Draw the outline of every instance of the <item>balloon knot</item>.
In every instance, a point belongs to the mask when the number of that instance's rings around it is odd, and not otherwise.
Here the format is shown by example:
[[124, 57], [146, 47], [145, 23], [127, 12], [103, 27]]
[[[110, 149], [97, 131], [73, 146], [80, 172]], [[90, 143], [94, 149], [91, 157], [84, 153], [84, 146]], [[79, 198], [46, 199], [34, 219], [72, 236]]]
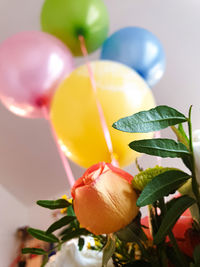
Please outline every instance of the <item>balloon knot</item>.
[[82, 37], [86, 37], [86, 30], [82, 27], [77, 27], [75, 30], [76, 37], [77, 35], [79, 38]]
[[45, 107], [47, 107], [49, 104], [49, 98], [46, 96], [42, 96], [38, 97], [35, 101], [36, 106], [40, 108]]

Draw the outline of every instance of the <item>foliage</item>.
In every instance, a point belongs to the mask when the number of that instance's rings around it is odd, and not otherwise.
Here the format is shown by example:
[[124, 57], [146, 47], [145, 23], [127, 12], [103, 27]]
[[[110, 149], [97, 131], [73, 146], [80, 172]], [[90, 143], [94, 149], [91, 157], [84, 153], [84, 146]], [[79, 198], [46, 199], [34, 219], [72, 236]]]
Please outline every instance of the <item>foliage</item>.
[[[133, 222], [124, 228], [117, 232], [107, 236], [95, 236], [87, 230], [81, 227], [73, 210], [73, 204], [66, 200], [48, 201], [37, 201], [38, 205], [50, 209], [57, 209], [66, 208], [65, 216], [53, 224], [45, 231], [30, 228], [29, 233], [35, 237], [46, 242], [55, 243], [55, 249], [60, 249], [62, 244], [74, 238], [78, 238], [78, 244], [79, 250], [82, 250], [85, 242], [83, 236], [93, 236], [99, 245], [90, 249], [103, 250], [103, 258], [102, 267], [106, 266], [111, 256], [115, 266], [148, 266], [167, 267], [169, 262], [173, 263], [177, 266], [199, 266], [200, 262], [199, 252], [200, 246], [194, 247], [194, 255], [189, 258], [182, 252], [172, 231], [174, 226], [186, 209], [192, 208], [195, 203], [200, 212], [200, 202], [199, 187], [197, 183], [195, 169], [195, 161], [193, 152], [191, 114], [191, 107], [188, 117], [173, 108], [166, 106], [159, 106], [151, 110], [140, 112], [131, 116], [123, 118], [113, 124], [113, 127], [118, 130], [131, 133], [144, 133], [158, 131], [170, 127], [176, 135], [177, 140], [163, 138], [133, 141], [129, 145], [130, 148], [138, 152], [154, 156], [176, 158], [180, 158], [188, 169], [187, 173], [175, 168], [157, 166], [143, 171], [139, 167], [140, 171], [132, 182], [133, 188], [137, 190], [139, 196], [137, 202], [138, 207], [148, 206], [149, 210], [150, 228], [151, 238], [145, 234], [145, 229], [141, 222], [141, 217], [140, 213]], [[184, 195], [166, 202], [165, 197], [182, 188], [184, 184]], [[30, 253], [40, 255], [45, 255], [44, 262], [49, 253], [40, 249], [26, 248], [22, 253]], [[195, 214], [195, 220], [194, 225], [196, 230], [200, 231], [200, 221]], [[188, 127], [188, 136], [184, 129], [183, 123], [187, 123]], [[57, 230], [61, 230], [58, 237], [51, 233]], [[191, 184], [186, 182], [191, 180]]]

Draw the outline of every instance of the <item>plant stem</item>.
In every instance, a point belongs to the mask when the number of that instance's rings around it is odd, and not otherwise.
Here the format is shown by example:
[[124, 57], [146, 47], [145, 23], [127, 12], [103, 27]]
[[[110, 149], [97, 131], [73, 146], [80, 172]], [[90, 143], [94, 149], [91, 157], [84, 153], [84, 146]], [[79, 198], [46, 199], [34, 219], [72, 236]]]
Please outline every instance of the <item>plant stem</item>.
[[138, 158], [136, 158], [135, 163], [137, 168], [139, 172], [142, 172], [143, 171], [143, 167], [142, 169], [138, 162]]
[[166, 206], [164, 200], [164, 198], [161, 198], [159, 201], [159, 205], [161, 210], [161, 214], [163, 218], [164, 217], [167, 211]]
[[[179, 248], [175, 238], [171, 230], [170, 230], [168, 234], [169, 237], [172, 245], [176, 254], [177, 259], [181, 265], [180, 266], [184, 267], [188, 267], [188, 265], [183, 254], [182, 253]], [[164, 217], [167, 211], [166, 206], [164, 200], [164, 198], [161, 198], [159, 201], [159, 205], [161, 210], [161, 214], [162, 218]]]
[[164, 243], [162, 245], [161, 243], [159, 250], [160, 258], [160, 262], [162, 267], [168, 267], [168, 264], [167, 255], [166, 255]]
[[150, 233], [153, 237], [153, 232], [152, 219], [153, 219], [152, 216], [154, 216], [152, 210], [153, 206], [152, 208], [152, 205], [148, 205], [148, 221]]
[[[162, 267], [166, 267], [168, 266], [167, 255], [166, 257], [165, 241], [164, 241], [160, 244], [159, 249], [160, 258], [162, 266]], [[161, 198], [159, 201], [159, 207], [161, 211], [161, 218], [163, 218], [166, 212], [166, 207], [165, 205], [164, 198]]]
[[199, 211], [199, 216], [200, 214], [200, 198], [198, 186], [197, 179], [196, 180], [195, 164], [194, 153], [193, 149], [192, 134], [192, 129], [191, 116], [192, 106], [190, 106], [189, 113], [188, 124], [189, 140], [190, 150], [192, 157], [192, 171], [191, 169], [192, 175], [192, 189], [196, 199]]
[[176, 254], [177, 258], [177, 259], [181, 265], [179, 265], [183, 267], [187, 267], [189, 266], [185, 260], [185, 258], [183, 254], [182, 253], [179, 248], [176, 240], [171, 230], [170, 230], [168, 234], [169, 237], [172, 245]]

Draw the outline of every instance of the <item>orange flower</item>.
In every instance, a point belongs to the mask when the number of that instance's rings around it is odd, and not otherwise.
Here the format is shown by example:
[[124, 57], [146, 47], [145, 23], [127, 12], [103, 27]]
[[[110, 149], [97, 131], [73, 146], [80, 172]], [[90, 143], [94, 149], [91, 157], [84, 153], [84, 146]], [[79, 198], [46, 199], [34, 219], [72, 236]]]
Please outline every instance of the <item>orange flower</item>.
[[136, 205], [137, 195], [131, 185], [132, 176], [126, 172], [120, 169], [115, 167], [111, 164], [105, 163], [104, 162], [95, 165], [89, 168], [82, 177], [77, 180], [72, 190], [72, 196], [74, 199], [74, 211], [81, 225], [96, 235], [113, 233], [117, 231], [129, 224], [138, 214], [138, 208]]

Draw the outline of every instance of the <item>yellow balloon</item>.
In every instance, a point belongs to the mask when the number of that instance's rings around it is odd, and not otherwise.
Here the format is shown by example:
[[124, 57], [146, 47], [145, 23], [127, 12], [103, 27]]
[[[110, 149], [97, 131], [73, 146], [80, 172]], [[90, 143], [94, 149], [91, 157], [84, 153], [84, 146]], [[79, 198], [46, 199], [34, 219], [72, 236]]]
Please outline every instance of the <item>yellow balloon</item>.
[[[83, 65], [72, 72], [70, 76], [61, 84], [56, 93], [53, 100], [50, 113], [51, 119], [56, 131], [64, 152], [71, 160], [84, 167], [88, 167], [94, 164], [102, 161], [111, 162], [111, 156], [107, 147], [101, 125], [99, 115], [96, 104], [95, 97], [90, 81], [87, 66]], [[144, 81], [136, 72], [122, 64], [110, 61], [97, 61], [91, 63], [97, 86], [97, 96], [103, 108], [104, 114], [111, 136], [114, 153], [121, 167], [128, 165], [134, 161], [138, 154], [129, 148], [128, 145], [131, 141], [139, 139], [151, 138], [153, 133], [143, 134], [133, 134], [121, 132], [112, 128], [112, 124], [121, 118], [128, 116], [140, 111], [149, 109], [155, 106], [153, 94]]]

